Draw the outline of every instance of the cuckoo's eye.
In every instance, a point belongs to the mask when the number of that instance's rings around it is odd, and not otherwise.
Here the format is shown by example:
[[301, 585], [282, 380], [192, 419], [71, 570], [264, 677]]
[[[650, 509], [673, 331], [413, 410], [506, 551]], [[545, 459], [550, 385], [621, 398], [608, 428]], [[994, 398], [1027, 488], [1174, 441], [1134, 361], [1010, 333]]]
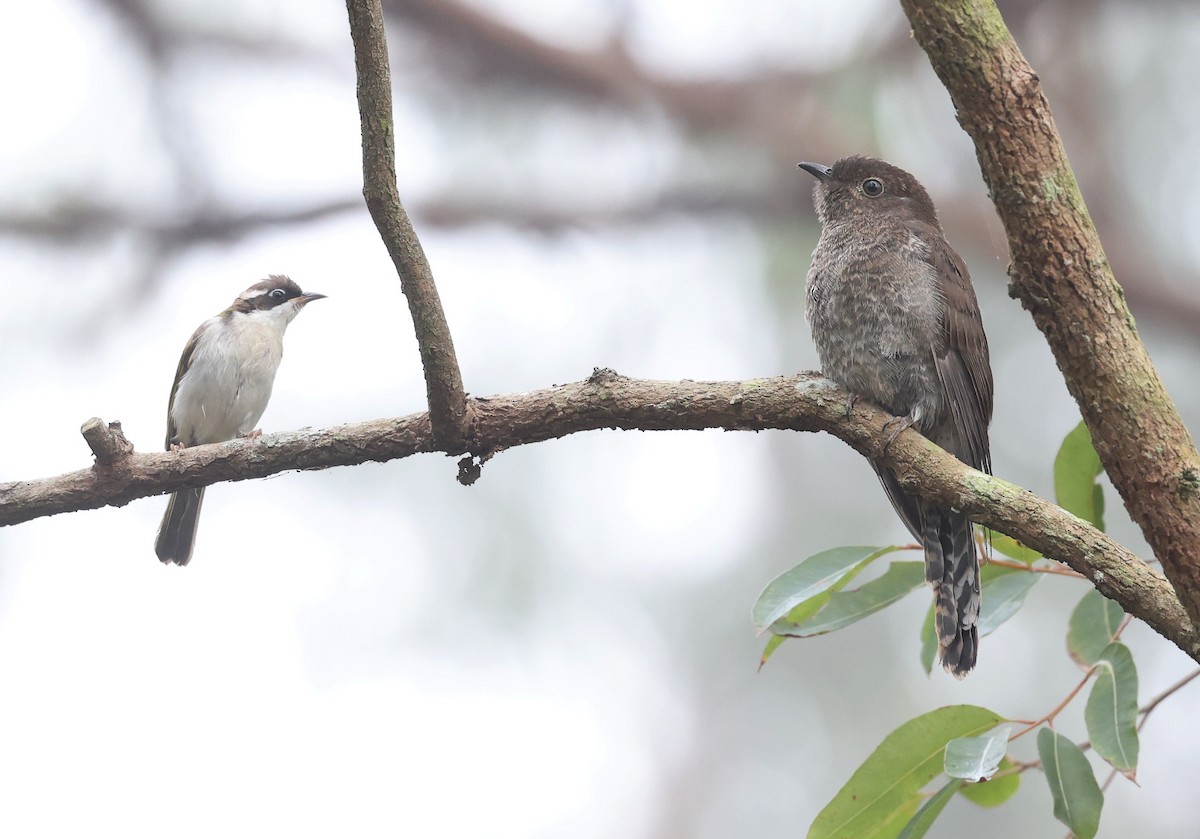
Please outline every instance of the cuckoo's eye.
[[273, 288], [269, 293], [270, 297], [275, 300], [282, 300], [286, 297], [286, 293], [284, 289], [280, 288]]
[[877, 197], [884, 193], [884, 187], [881, 181], [876, 178], [869, 178], [864, 180], [861, 186], [863, 192], [869, 197]]

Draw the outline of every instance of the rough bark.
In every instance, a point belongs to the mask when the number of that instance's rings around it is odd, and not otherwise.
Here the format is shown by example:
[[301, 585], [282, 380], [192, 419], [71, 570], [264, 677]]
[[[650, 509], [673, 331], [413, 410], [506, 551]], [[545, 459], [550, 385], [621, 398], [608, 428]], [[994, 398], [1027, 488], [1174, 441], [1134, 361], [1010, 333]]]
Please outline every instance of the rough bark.
[[1018, 48], [993, 3], [982, 0], [901, 0], [916, 37], [952, 98], [961, 124], [974, 142], [982, 171], [1007, 235], [1011, 255], [1010, 292], [1030, 312], [1047, 341], [1088, 426], [1103, 465], [1195, 623], [1200, 620], [1200, 456], [1139, 337], [1121, 287], [1115, 279], [1081, 195], [1038, 78]]

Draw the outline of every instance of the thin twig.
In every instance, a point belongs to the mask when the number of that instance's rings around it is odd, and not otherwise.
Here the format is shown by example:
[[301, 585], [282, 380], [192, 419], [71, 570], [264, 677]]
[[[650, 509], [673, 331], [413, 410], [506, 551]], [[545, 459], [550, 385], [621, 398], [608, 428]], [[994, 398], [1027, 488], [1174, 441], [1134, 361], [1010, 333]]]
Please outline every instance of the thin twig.
[[358, 98], [362, 136], [364, 184], [363, 193], [369, 211], [398, 272], [414, 325], [425, 377], [430, 419], [435, 439], [443, 446], [461, 445], [467, 434], [468, 418], [466, 397], [453, 342], [427, 258], [400, 199], [396, 180], [392, 92], [387, 45], [382, 9], [379, 0], [346, 0], [356, 64]]
[[[1200, 670], [1196, 670], [1176, 682], [1146, 703], [1138, 712], [1142, 717], [1137, 726], [1137, 732], [1141, 732], [1151, 714], [1160, 703], [1200, 676]], [[1060, 705], [1044, 718], [1033, 722], [1019, 721], [1029, 726], [1010, 738], [1011, 741], [1044, 723], [1052, 720], [1064, 708], [1086, 683], [1094, 671], [1093, 668]], [[1029, 769], [1042, 767], [1041, 759], [1028, 762], [1012, 761], [1013, 766], [993, 776], [993, 780], [1008, 775], [1021, 773]], [[1124, 774], [1113, 768], [1101, 786], [1101, 790], [1106, 791], [1118, 774]], [[1088, 751], [1092, 745], [1089, 740], [1077, 745], [1081, 751]]]
[[1065, 708], [1084, 687], [1095, 671], [1095, 667], [1091, 667], [1081, 680], [1056, 707], [1043, 717], [1028, 724], [1027, 727], [1009, 737], [1010, 742], [1026, 734], [1044, 724], [1050, 724]]
[[1082, 575], [1068, 568], [1064, 568], [1060, 565], [1044, 566], [1032, 565], [1015, 561], [994, 559], [987, 560], [988, 565], [1013, 569], [1033, 573], [1041, 573], [1083, 579]]
[[1118, 628], [1114, 631], [1112, 640], [1115, 641], [1119, 640], [1123, 632], [1130, 624], [1132, 620], [1132, 616], [1126, 614]]
[[1144, 717], [1139, 725], [1139, 729], [1145, 722], [1145, 718], [1164, 700], [1176, 692], [1184, 687], [1200, 675], [1200, 670], [1196, 670], [1179, 680], [1147, 702], [1138, 712]]

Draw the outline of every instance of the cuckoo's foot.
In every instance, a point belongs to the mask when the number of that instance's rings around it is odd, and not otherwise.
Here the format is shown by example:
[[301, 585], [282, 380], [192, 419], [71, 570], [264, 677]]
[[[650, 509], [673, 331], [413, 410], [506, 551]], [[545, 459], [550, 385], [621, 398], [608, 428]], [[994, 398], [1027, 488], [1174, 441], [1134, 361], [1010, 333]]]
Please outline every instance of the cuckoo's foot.
[[914, 417], [909, 416], [903, 417], [894, 417], [885, 424], [885, 428], [896, 426], [888, 436], [883, 447], [883, 453], [886, 454], [897, 437], [905, 430], [913, 426], [916, 421]]

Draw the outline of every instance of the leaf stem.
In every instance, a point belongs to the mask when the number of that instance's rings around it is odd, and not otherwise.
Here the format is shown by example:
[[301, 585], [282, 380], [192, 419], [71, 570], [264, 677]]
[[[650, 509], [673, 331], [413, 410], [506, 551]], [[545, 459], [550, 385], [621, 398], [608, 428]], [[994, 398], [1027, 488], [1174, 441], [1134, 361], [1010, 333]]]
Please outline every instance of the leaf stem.
[[1095, 667], [1090, 667], [1080, 681], [1056, 707], [1043, 717], [1031, 723], [1026, 727], [1009, 738], [1010, 742], [1028, 733], [1043, 724], [1051, 724], [1055, 718], [1075, 697], [1087, 683], [1095, 671]]

